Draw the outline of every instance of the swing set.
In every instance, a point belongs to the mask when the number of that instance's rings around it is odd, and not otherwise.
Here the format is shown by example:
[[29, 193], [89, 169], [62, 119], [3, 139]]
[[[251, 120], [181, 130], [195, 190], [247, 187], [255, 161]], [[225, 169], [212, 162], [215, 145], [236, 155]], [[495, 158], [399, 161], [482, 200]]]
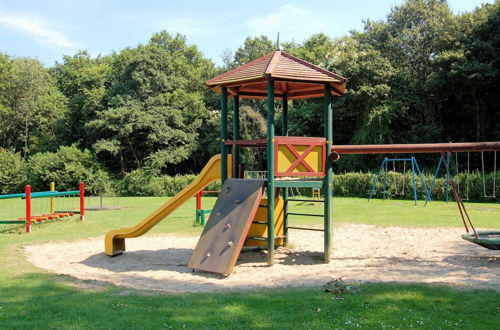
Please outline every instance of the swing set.
[[[500, 250], [500, 230], [482, 231], [477, 231], [473, 225], [466, 211], [462, 200], [459, 195], [459, 188], [451, 178], [450, 169], [451, 157], [451, 153], [468, 152], [467, 175], [470, 171], [470, 152], [481, 152], [481, 167], [483, 186], [483, 196], [486, 198], [496, 198], [496, 189], [497, 151], [500, 150], [500, 142], [496, 142], [451, 143], [411, 144], [362, 145], [333, 145], [331, 151], [339, 155], [344, 154], [390, 154], [413, 153], [440, 153], [441, 155], [435, 174], [433, 182], [428, 192], [431, 193], [434, 187], [436, 177], [439, 173], [440, 166], [444, 161], [447, 172], [447, 182], [451, 187], [453, 194], [458, 206], [466, 231], [462, 236], [463, 239], [477, 244], [488, 249]], [[490, 195], [486, 189], [486, 179], [484, 155], [488, 151], [494, 152], [493, 171], [493, 190]], [[468, 191], [468, 180], [466, 180], [466, 191]], [[458, 155], [455, 160], [458, 165]], [[447, 159], [445, 159], [445, 153], [447, 153]], [[467, 222], [471, 228], [469, 231]]]
[[[396, 171], [396, 162], [403, 162], [403, 175], [401, 195], [405, 195], [406, 173], [406, 163], [407, 161], [411, 162], [411, 167], [413, 182], [413, 193], [415, 204], [416, 206], [418, 201], [417, 192], [417, 183], [415, 171], [416, 170], [424, 188], [426, 196], [426, 203], [430, 198], [430, 192], [424, 179], [415, 157], [405, 158], [389, 158], [385, 157], [383, 160], [376, 177], [369, 196], [368, 201], [370, 201], [372, 197], [375, 192], [376, 187], [379, 180], [383, 171], [384, 175], [383, 192], [383, 199], [386, 200], [387, 190], [388, 164], [392, 161], [393, 173], [397, 172]], [[397, 182], [395, 177], [394, 179], [397, 187]], [[399, 194], [398, 189], [395, 194]]]
[[[491, 194], [488, 190], [487, 192], [486, 183], [485, 158], [484, 151], [480, 151], [481, 159], [481, 171], [483, 194], [483, 198], [496, 198], [496, 182], [497, 160], [497, 150], [493, 151], [492, 186]], [[448, 195], [451, 178], [451, 161], [452, 157], [451, 152], [447, 152], [445, 158], [445, 153], [442, 152], [437, 166], [433, 180], [429, 189], [429, 193], [432, 193], [442, 164], [444, 164], [446, 179], [445, 199], [447, 203], [449, 199]], [[465, 174], [465, 197], [461, 200], [467, 201], [469, 200], [470, 184], [470, 165], [471, 161], [470, 152], [467, 152], [467, 168]], [[458, 179], [459, 173], [459, 159], [458, 152], [455, 152], [455, 160], [456, 176]], [[455, 184], [458, 194], [460, 195], [460, 181], [456, 181]]]

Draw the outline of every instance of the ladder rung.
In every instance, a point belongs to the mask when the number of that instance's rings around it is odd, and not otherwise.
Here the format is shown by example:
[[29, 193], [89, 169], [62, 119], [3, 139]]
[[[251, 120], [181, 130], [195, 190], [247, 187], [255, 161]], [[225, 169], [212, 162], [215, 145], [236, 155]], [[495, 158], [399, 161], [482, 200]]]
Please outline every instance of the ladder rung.
[[0, 220], [0, 224], [24, 224], [25, 222], [25, 220]]
[[[246, 237], [247, 240], [263, 241], [267, 241], [268, 238], [266, 237]], [[277, 239], [284, 238], [287, 236], [276, 236], [273, 238]]]
[[247, 240], [263, 241], [267, 241], [267, 238], [263, 237], [246, 237]]
[[302, 202], [311, 202], [324, 203], [324, 200], [317, 200], [301, 199], [289, 199], [286, 201]]
[[319, 231], [324, 232], [324, 229], [314, 228], [298, 227], [293, 227], [289, 226], [288, 229], [304, 230], [315, 231]]
[[268, 222], [266, 221], [254, 221], [251, 223], [258, 224], [266, 224], [267, 226]]
[[324, 215], [316, 214], [299, 213], [288, 212], [287, 215], [294, 215], [303, 216], [320, 217], [324, 217]]

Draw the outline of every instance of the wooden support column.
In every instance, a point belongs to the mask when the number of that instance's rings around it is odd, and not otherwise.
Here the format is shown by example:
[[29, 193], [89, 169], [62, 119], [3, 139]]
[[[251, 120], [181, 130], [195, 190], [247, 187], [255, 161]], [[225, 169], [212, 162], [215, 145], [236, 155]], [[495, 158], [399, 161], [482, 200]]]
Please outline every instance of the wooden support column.
[[222, 185], [227, 178], [228, 174], [227, 151], [227, 146], [224, 144], [227, 139], [227, 103], [228, 98], [227, 93], [227, 87], [222, 87], [221, 98], [221, 127], [220, 136], [221, 140], [220, 144], [221, 148], [221, 179]]
[[325, 162], [325, 175], [323, 184], [324, 198], [324, 259], [325, 263], [329, 263], [332, 256], [332, 242], [333, 238], [332, 217], [332, 206], [331, 206], [333, 194], [333, 183], [332, 185], [333, 175], [332, 165], [330, 158], [333, 135], [332, 97], [330, 85], [326, 84], [324, 89], [325, 95], [324, 93], [325, 107], [324, 105], [325, 117], [324, 132], [326, 140], [326, 150], [327, 150]]
[[274, 209], [275, 199], [274, 176], [274, 163], [275, 165], [274, 153], [274, 82], [269, 79], [267, 87], [267, 140], [267, 193], [268, 205], [267, 209], [268, 219], [268, 240], [267, 238], [268, 252], [267, 261], [269, 266], [273, 266], [274, 262]]
[[[239, 132], [240, 128], [239, 99], [239, 94], [234, 96], [233, 103], [233, 140], [239, 140], [240, 138]], [[238, 145], [234, 145], [232, 150], [233, 162], [233, 177], [239, 177], [239, 172], [240, 158], [239, 156], [240, 152], [240, 148]]]
[[[285, 235], [284, 242], [286, 246], [288, 243], [288, 206], [289, 190], [288, 186], [283, 188], [284, 211], [284, 237]], [[282, 116], [282, 136], [288, 136], [288, 103], [287, 94], [285, 93], [282, 100], [282, 111], [283, 109]]]

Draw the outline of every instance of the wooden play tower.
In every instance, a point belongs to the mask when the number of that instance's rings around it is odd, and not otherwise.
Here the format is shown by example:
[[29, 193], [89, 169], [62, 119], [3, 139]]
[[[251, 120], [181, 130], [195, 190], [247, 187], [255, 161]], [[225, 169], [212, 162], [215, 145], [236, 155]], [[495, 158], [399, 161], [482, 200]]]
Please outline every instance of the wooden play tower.
[[[220, 140], [221, 154], [213, 156], [192, 183], [135, 226], [114, 230], [107, 233], [104, 241], [106, 256], [117, 256], [126, 250], [125, 240], [142, 235], [215, 180], [221, 179], [223, 186], [196, 247], [187, 265], [190, 269], [230, 275], [243, 246], [268, 246], [267, 264], [273, 265], [275, 247], [287, 243], [289, 229], [324, 231], [324, 262], [329, 263], [332, 256], [332, 183], [333, 179], [332, 161], [337, 160], [340, 154], [375, 154], [440, 153], [442, 158], [448, 152], [500, 151], [500, 142], [443, 143], [376, 145], [332, 145], [332, 96], [342, 96], [346, 91], [346, 79], [279, 50], [271, 53], [207, 81], [205, 85], [221, 95], [221, 132]], [[288, 100], [311, 98], [324, 98], [323, 115], [324, 137], [288, 137]], [[255, 140], [240, 140], [240, 118], [239, 111], [240, 99], [267, 99], [267, 139]], [[288, 197], [290, 188], [320, 188], [323, 193], [323, 200], [309, 200], [324, 203], [324, 214], [308, 214], [289, 212], [287, 203], [298, 199]], [[267, 148], [266, 179], [245, 179], [241, 170], [240, 153], [241, 148]], [[294, 227], [288, 225], [288, 216], [318, 216], [325, 220], [323, 229]], [[282, 101], [283, 117], [281, 136], [275, 136], [275, 100]], [[233, 112], [233, 139], [228, 141], [228, 100], [232, 98]], [[489, 237], [480, 236], [478, 231], [470, 240], [482, 245]], [[267, 199], [263, 199], [264, 187], [267, 192]], [[231, 147], [231, 155], [227, 154]]]
[[[342, 96], [346, 91], [346, 79], [340, 76], [279, 50], [266, 55], [205, 82], [207, 86], [221, 95], [221, 176], [222, 184], [228, 177], [228, 149], [232, 147], [233, 177], [238, 178], [240, 174], [237, 170], [240, 166], [240, 148], [267, 148], [267, 233], [268, 264], [273, 266], [275, 243], [275, 200], [280, 194], [284, 202], [284, 239], [287, 240], [288, 232], [288, 215], [297, 214], [288, 212], [288, 188], [321, 188], [323, 192], [324, 214], [319, 216], [324, 217], [324, 261], [328, 263], [332, 255], [332, 174], [331, 158], [332, 136], [332, 96]], [[324, 98], [324, 137], [288, 137], [288, 99]], [[267, 139], [257, 140], [240, 140], [240, 121], [239, 111], [240, 99], [267, 99]], [[283, 115], [282, 131], [280, 136], [276, 136], [274, 119], [276, 99], [282, 102]], [[233, 102], [233, 139], [229, 141], [227, 132], [228, 104], [230, 98]]]

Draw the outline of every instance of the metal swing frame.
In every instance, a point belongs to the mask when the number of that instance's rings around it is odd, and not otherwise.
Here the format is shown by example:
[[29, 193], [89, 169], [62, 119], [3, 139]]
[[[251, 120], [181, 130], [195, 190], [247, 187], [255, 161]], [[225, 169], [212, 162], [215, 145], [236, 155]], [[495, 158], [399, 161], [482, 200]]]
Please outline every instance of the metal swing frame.
[[418, 202], [417, 189], [417, 183], [415, 171], [416, 170], [419, 176], [424, 188], [426, 195], [426, 202], [431, 200], [430, 192], [424, 179], [415, 157], [411, 156], [413, 157], [407, 158], [389, 158], [385, 157], [382, 162], [376, 177], [369, 196], [368, 201], [370, 201], [375, 191], [378, 182], [383, 170], [384, 172], [384, 180], [383, 199], [386, 200], [387, 188], [387, 170], [389, 161], [394, 163], [400, 161], [404, 162], [405, 165], [408, 160], [412, 165], [413, 189], [414, 201], [416, 206]]

